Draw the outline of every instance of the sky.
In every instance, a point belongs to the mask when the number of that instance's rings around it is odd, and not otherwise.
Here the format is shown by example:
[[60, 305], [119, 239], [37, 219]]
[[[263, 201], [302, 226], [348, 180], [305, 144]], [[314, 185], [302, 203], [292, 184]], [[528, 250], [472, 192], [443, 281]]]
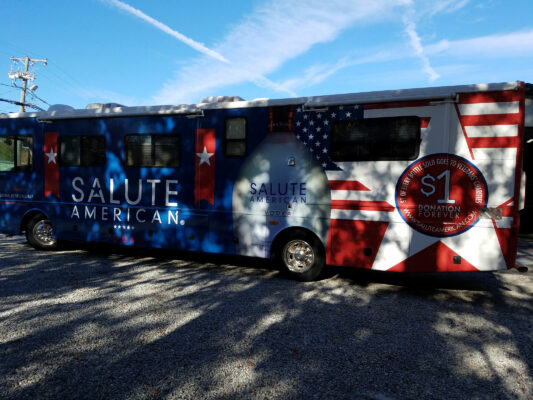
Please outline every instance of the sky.
[[[533, 0], [233, 0], [229, 1], [209, 0], [0, 0], [0, 99], [19, 101], [22, 81], [9, 79], [9, 71], [25, 68], [22, 63], [14, 64], [9, 57], [26, 57], [49, 60], [47, 64], [35, 63], [29, 70], [36, 75], [31, 84], [39, 87], [27, 95], [27, 101], [44, 109], [53, 104], [66, 104], [76, 108], [85, 108], [87, 104], [113, 102], [128, 106], [197, 103], [207, 96], [239, 96], [247, 100], [258, 98], [282, 98], [409, 88], [512, 81], [520, 80], [533, 83]], [[0, 100], [0, 112], [17, 112], [18, 106]]]

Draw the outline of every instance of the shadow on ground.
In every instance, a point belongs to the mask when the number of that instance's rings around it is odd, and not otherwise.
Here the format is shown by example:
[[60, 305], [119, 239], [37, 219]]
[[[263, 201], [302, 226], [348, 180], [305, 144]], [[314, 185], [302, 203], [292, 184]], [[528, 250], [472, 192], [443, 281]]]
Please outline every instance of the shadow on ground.
[[174, 252], [93, 246], [81, 247], [70, 245], [55, 253], [37, 252], [18, 240], [0, 237], [0, 398], [15, 399], [58, 398], [124, 399], [139, 398], [267, 398], [271, 399], [356, 398], [381, 399], [424, 398], [524, 398], [532, 396], [533, 344], [531, 314], [533, 310], [532, 273], [474, 273], [395, 275], [365, 271], [333, 269], [328, 277], [313, 283], [300, 283], [284, 279], [268, 262], [252, 259], [179, 254]]

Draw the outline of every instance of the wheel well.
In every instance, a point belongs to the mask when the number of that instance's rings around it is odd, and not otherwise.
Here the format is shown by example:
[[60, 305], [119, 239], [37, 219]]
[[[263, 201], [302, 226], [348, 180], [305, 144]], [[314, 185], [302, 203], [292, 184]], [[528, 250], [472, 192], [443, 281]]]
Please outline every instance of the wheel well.
[[283, 230], [278, 233], [275, 237], [272, 243], [270, 250], [270, 254], [271, 258], [277, 258], [279, 254], [279, 251], [285, 242], [287, 238], [291, 233], [301, 231], [311, 235], [315, 237], [322, 247], [322, 249], [325, 253], [325, 248], [322, 242], [318, 236], [312, 231], [306, 228], [302, 227], [291, 227]]
[[20, 233], [21, 233], [25, 232], [28, 222], [34, 217], [38, 215], [42, 215], [43, 217], [48, 218], [43, 212], [37, 210], [33, 210], [24, 215], [20, 225]]

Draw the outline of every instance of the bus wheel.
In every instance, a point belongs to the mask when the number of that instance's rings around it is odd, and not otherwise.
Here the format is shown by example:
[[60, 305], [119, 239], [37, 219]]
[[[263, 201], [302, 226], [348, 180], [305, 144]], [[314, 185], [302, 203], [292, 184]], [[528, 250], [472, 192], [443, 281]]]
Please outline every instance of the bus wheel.
[[57, 240], [53, 236], [53, 231], [52, 226], [49, 220], [43, 215], [36, 215], [30, 219], [26, 227], [26, 237], [29, 243], [35, 248], [41, 250], [49, 250], [57, 248]]
[[323, 246], [317, 238], [309, 232], [303, 231], [291, 231], [283, 244], [280, 256], [283, 269], [290, 276], [301, 281], [311, 281], [317, 278], [321, 273], [325, 263], [325, 258]]

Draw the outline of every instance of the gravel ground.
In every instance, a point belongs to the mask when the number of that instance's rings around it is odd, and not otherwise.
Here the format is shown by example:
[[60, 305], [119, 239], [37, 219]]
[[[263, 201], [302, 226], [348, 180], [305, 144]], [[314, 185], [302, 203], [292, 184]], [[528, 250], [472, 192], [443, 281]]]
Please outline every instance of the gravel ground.
[[[336, 270], [333, 276], [317, 282], [299, 283], [284, 279], [264, 261], [244, 259], [183, 255], [162, 251], [72, 246], [57, 252], [38, 252], [29, 247], [21, 237], [9, 238], [0, 234], [0, 399], [289, 399], [356, 398], [381, 400], [404, 399], [524, 399], [533, 397], [533, 272], [519, 272], [410, 275], [394, 275], [366, 271]], [[533, 266], [533, 239], [523, 239], [520, 244], [520, 261]]]

